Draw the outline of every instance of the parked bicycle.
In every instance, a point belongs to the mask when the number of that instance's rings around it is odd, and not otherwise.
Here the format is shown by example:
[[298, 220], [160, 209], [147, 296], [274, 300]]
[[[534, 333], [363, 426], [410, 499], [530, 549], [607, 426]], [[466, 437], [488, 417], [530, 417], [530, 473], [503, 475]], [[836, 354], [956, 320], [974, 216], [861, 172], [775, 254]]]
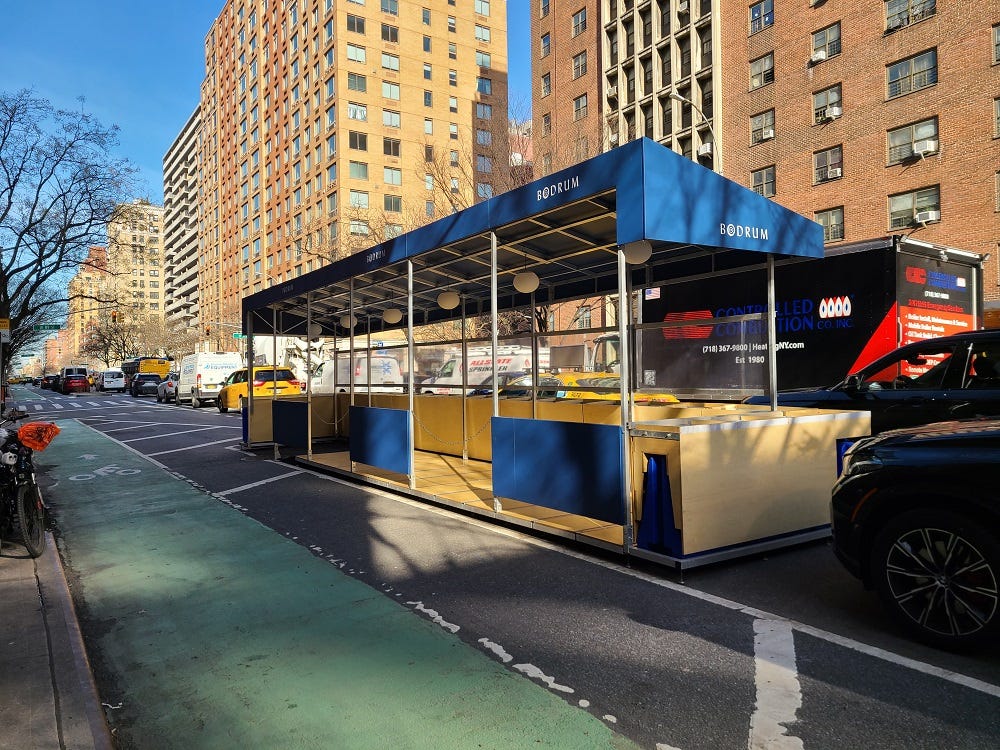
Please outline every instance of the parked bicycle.
[[46, 547], [45, 524], [45, 507], [36, 481], [33, 460], [33, 451], [44, 449], [60, 430], [55, 424], [41, 422], [24, 423], [17, 430], [13, 429], [18, 421], [27, 417], [27, 412], [12, 411], [0, 424], [0, 548], [3, 539], [12, 535], [16, 521], [22, 542], [31, 557], [39, 557]]

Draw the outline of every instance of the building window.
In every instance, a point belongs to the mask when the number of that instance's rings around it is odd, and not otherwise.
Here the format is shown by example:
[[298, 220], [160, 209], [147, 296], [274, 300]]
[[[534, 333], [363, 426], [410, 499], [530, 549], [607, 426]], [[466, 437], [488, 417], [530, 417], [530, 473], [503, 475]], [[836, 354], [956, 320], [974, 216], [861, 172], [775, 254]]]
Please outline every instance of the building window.
[[455, 17], [449, 16], [447, 19], [448, 32], [452, 33], [456, 33], [456, 21]]
[[937, 82], [937, 71], [936, 50], [933, 49], [915, 56], [891, 65], [887, 68], [888, 76], [888, 98], [901, 96], [931, 86]]
[[576, 316], [577, 328], [580, 329], [589, 329], [592, 324], [592, 311], [590, 306], [586, 305], [583, 305], [578, 308]]
[[582, 136], [577, 138], [574, 144], [575, 157], [577, 161], [581, 161], [586, 160], [589, 156], [589, 138], [586, 136]]
[[398, 101], [400, 98], [400, 86], [398, 83], [394, 83], [383, 81], [382, 84], [382, 96], [385, 98]]
[[347, 16], [347, 29], [349, 32], [353, 32], [361, 34], [365, 34], [365, 18], [349, 14]]
[[933, 15], [936, 11], [936, 0], [886, 0], [885, 4], [886, 16], [886, 31], [890, 32]]
[[425, 134], [429, 135], [433, 135], [433, 120], [429, 118], [425, 118], [424, 125], [424, 130]]
[[551, 133], [551, 117], [550, 113], [546, 113], [542, 115], [542, 136], [549, 136]]
[[431, 91], [424, 90], [424, 107], [433, 107], [433, 95]]
[[450, 139], [457, 140], [459, 136], [458, 131], [458, 125], [455, 123], [450, 123], [449, 126]]
[[754, 191], [765, 197], [773, 197], [775, 194], [775, 166], [771, 165], [762, 169], [752, 172], [751, 186]]
[[383, 52], [381, 57], [382, 61], [382, 66], [384, 69], [399, 72], [399, 57], [396, 55]]
[[549, 16], [550, 6], [550, 0], [540, 0], [540, 17], [543, 18]]
[[572, 15], [572, 36], [575, 37], [579, 35], [585, 31], [587, 27], [587, 13], [586, 8], [583, 8]]
[[348, 89], [354, 91], [365, 92], [367, 91], [366, 76], [361, 74], [349, 72], [348, 75]]
[[457, 43], [449, 43], [449, 59], [457, 59]]
[[450, 189], [453, 194], [457, 194], [460, 192], [459, 179], [456, 177], [452, 177], [450, 180]]
[[475, 53], [475, 60], [478, 67], [487, 69], [491, 67], [491, 55], [490, 53], [477, 50]]
[[578, 54], [573, 57], [573, 73], [572, 78], [575, 80], [586, 74], [587, 70], [587, 53], [585, 49], [584, 51]]
[[384, 167], [384, 183], [388, 185], [401, 186], [402, 172], [401, 168], [391, 167]]
[[388, 212], [400, 213], [402, 210], [402, 200], [401, 196], [391, 195], [384, 195], [384, 210]]
[[451, 167], [455, 167], [459, 166], [459, 152], [456, 150], [451, 150], [449, 153], [449, 164]]
[[1000, 138], [1000, 99], [993, 99], [993, 118], [994, 122], [993, 127], [993, 134], [999, 138]]
[[455, 87], [458, 85], [457, 80], [457, 76], [458, 74], [456, 70], [449, 70], [449, 85]]
[[347, 146], [357, 151], [368, 151], [368, 133], [360, 133], [355, 130], [350, 130], [347, 135]]
[[842, 112], [841, 95], [841, 85], [838, 84], [834, 86], [815, 93], [813, 97], [814, 123], [818, 124], [833, 118], [836, 113], [837, 117]]
[[488, 146], [492, 145], [492, 132], [488, 130], [478, 129], [476, 131], [476, 144], [482, 146]]
[[587, 94], [584, 94], [574, 99], [573, 103], [574, 113], [574, 121], [579, 120], [587, 116], [588, 112], [588, 101]]
[[492, 79], [485, 77], [477, 77], [477, 92], [484, 95], [492, 95]]
[[767, 27], [773, 25], [773, 0], [761, 0], [763, 1], [752, 4], [749, 9], [750, 29], [750, 34], [756, 33]]
[[491, 33], [489, 27], [487, 27], [476, 24], [475, 27], [475, 39], [480, 42], [487, 43], [491, 42]]
[[492, 160], [488, 156], [477, 154], [476, 157], [476, 167], [477, 171], [488, 174], [492, 172]]
[[356, 208], [361, 208], [365, 209], [369, 208], [369, 193], [365, 191], [353, 190], [350, 190], [350, 206]]
[[383, 41], [390, 43], [398, 43], [399, 39], [399, 32], [398, 27], [387, 24], [381, 24], [381, 37]]
[[939, 186], [933, 186], [906, 193], [889, 196], [890, 229], [894, 229], [912, 226], [916, 223], [916, 214], [924, 212], [940, 212]]
[[485, 16], [490, 16], [490, 5], [489, 0], [475, 0], [474, 5], [475, 12], [480, 15]]
[[387, 13], [393, 15], [398, 15], [398, 0], [381, 0], [381, 8], [382, 12]]
[[433, 218], [435, 214], [435, 207], [433, 201], [425, 201], [425, 215], [429, 218]]
[[493, 108], [491, 104], [481, 103], [476, 102], [476, 117], [479, 119], [492, 119]]
[[394, 157], [399, 157], [401, 150], [401, 140], [396, 138], [383, 137], [383, 149], [384, 155]]
[[751, 62], [750, 65], [750, 90], [757, 89], [774, 81], [774, 69], [773, 52], [768, 54]]
[[540, 58], [546, 58], [550, 53], [550, 35], [551, 34], [547, 33], [541, 36], [540, 51]]
[[350, 220], [350, 234], [360, 236], [366, 236], [370, 234], [370, 228], [367, 222], [360, 220]]
[[840, 54], [841, 50], [841, 40], [840, 23], [839, 22], [813, 33], [812, 38], [812, 43], [813, 59], [826, 59]]
[[348, 117], [349, 119], [361, 121], [367, 121], [367, 109], [366, 105], [352, 102], [349, 102], [347, 107]]
[[431, 25], [431, 13], [430, 9], [426, 8], [422, 8], [422, 25]]
[[458, 99], [454, 96], [449, 96], [449, 111], [452, 113], [458, 113]]
[[814, 183], [820, 183], [835, 179], [842, 177], [842, 146], [837, 146], [830, 149], [814, 153]]
[[[937, 118], [933, 118], [888, 131], [888, 164], [898, 164], [915, 156], [918, 149], [921, 154], [936, 151], [938, 131]], [[918, 148], [915, 151], [915, 143]]]
[[433, 145], [425, 145], [425, 162], [433, 162], [434, 156]]
[[354, 179], [367, 180], [369, 176], [368, 165], [367, 163], [355, 161], [349, 161], [349, 176]]
[[347, 56], [349, 61], [362, 63], [366, 63], [366, 51], [364, 47], [348, 43], [347, 48]]
[[1000, 25], [998, 25], [993, 27], [993, 63], [1000, 63]]
[[401, 117], [399, 112], [388, 110], [383, 110], [383, 125], [387, 127], [392, 127], [399, 128], [401, 124]]
[[751, 130], [751, 145], [775, 138], [774, 137], [775, 111], [772, 109], [751, 118], [750, 122]]
[[541, 91], [542, 97], [548, 97], [551, 93], [551, 77], [550, 73], [544, 73], [541, 78]]
[[844, 240], [844, 210], [843, 206], [816, 212], [814, 216], [816, 222], [822, 225], [824, 230], [824, 241], [828, 242]]
[[432, 52], [432, 38], [429, 36], [423, 36], [422, 41], [422, 46], [423, 52], [428, 53], [428, 54]]
[[425, 80], [432, 80], [432, 65], [428, 63], [423, 63], [423, 76]]
[[488, 183], [477, 183], [477, 195], [479, 199], [483, 200], [491, 198], [494, 196], [492, 185]]

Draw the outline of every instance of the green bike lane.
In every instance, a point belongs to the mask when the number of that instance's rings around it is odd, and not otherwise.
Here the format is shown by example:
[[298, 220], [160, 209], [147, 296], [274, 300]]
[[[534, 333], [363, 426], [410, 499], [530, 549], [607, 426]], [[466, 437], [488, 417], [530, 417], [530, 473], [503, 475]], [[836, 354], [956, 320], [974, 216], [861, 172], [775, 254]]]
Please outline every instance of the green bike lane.
[[62, 421], [62, 432], [37, 461], [55, 484], [45, 496], [55, 512], [60, 550], [72, 577], [85, 634], [111, 724], [127, 748], [441, 748], [631, 748], [636, 746], [592, 715], [517, 674], [386, 596], [132, 451], [75, 421]]

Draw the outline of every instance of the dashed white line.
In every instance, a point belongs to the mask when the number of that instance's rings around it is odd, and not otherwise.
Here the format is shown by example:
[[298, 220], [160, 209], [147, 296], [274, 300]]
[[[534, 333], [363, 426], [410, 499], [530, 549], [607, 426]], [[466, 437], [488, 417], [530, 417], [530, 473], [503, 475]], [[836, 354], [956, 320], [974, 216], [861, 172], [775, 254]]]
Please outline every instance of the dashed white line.
[[302, 472], [294, 471], [252, 483], [229, 489], [215, 492], [214, 494], [224, 496], [240, 492], [260, 486], [268, 483], [295, 476], [299, 476]]
[[756, 704], [750, 722], [748, 745], [749, 750], [803, 750], [803, 744], [800, 738], [788, 734], [788, 725], [797, 721], [797, 712], [802, 706], [802, 697], [797, 672], [793, 628], [788, 621], [773, 619], [756, 619], [753, 624], [755, 636], [754, 642], [755, 664]]

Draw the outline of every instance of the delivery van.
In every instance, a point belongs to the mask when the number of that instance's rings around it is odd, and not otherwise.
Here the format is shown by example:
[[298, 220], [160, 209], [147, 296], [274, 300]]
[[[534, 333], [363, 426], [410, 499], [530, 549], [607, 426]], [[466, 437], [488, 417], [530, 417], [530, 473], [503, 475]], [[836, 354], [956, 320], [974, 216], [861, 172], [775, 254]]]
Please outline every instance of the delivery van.
[[178, 404], [190, 401], [193, 408], [214, 404], [224, 381], [233, 372], [244, 367], [243, 355], [234, 352], [226, 353], [216, 353], [200, 352], [187, 355], [181, 360], [174, 400]]
[[[464, 365], [461, 350], [457, 350], [449, 354], [436, 374], [420, 386], [419, 391], [425, 393], [450, 394], [460, 394], [463, 381], [462, 373]], [[531, 347], [516, 345], [497, 347], [497, 371], [499, 375], [511, 373], [528, 373], [533, 371]], [[471, 389], [483, 383], [493, 372], [492, 347], [471, 347], [466, 350], [468, 363], [465, 385]], [[539, 366], [542, 371], [547, 370], [549, 365], [549, 349], [539, 348]]]
[[99, 391], [103, 392], [112, 391], [116, 391], [120, 393], [124, 393], [126, 386], [126, 381], [124, 372], [119, 369], [113, 369], [106, 370], [99, 374], [97, 382]]
[[[404, 383], [398, 359], [386, 352], [372, 351], [370, 359], [367, 355], [355, 352], [353, 365], [355, 390], [369, 390], [369, 384], [372, 392], [401, 392]], [[351, 360], [349, 354], [341, 354], [334, 360], [324, 360], [315, 370], [310, 380], [310, 386], [313, 393], [346, 392], [350, 390], [351, 378]], [[336, 384], [333, 380], [336, 371]]]

